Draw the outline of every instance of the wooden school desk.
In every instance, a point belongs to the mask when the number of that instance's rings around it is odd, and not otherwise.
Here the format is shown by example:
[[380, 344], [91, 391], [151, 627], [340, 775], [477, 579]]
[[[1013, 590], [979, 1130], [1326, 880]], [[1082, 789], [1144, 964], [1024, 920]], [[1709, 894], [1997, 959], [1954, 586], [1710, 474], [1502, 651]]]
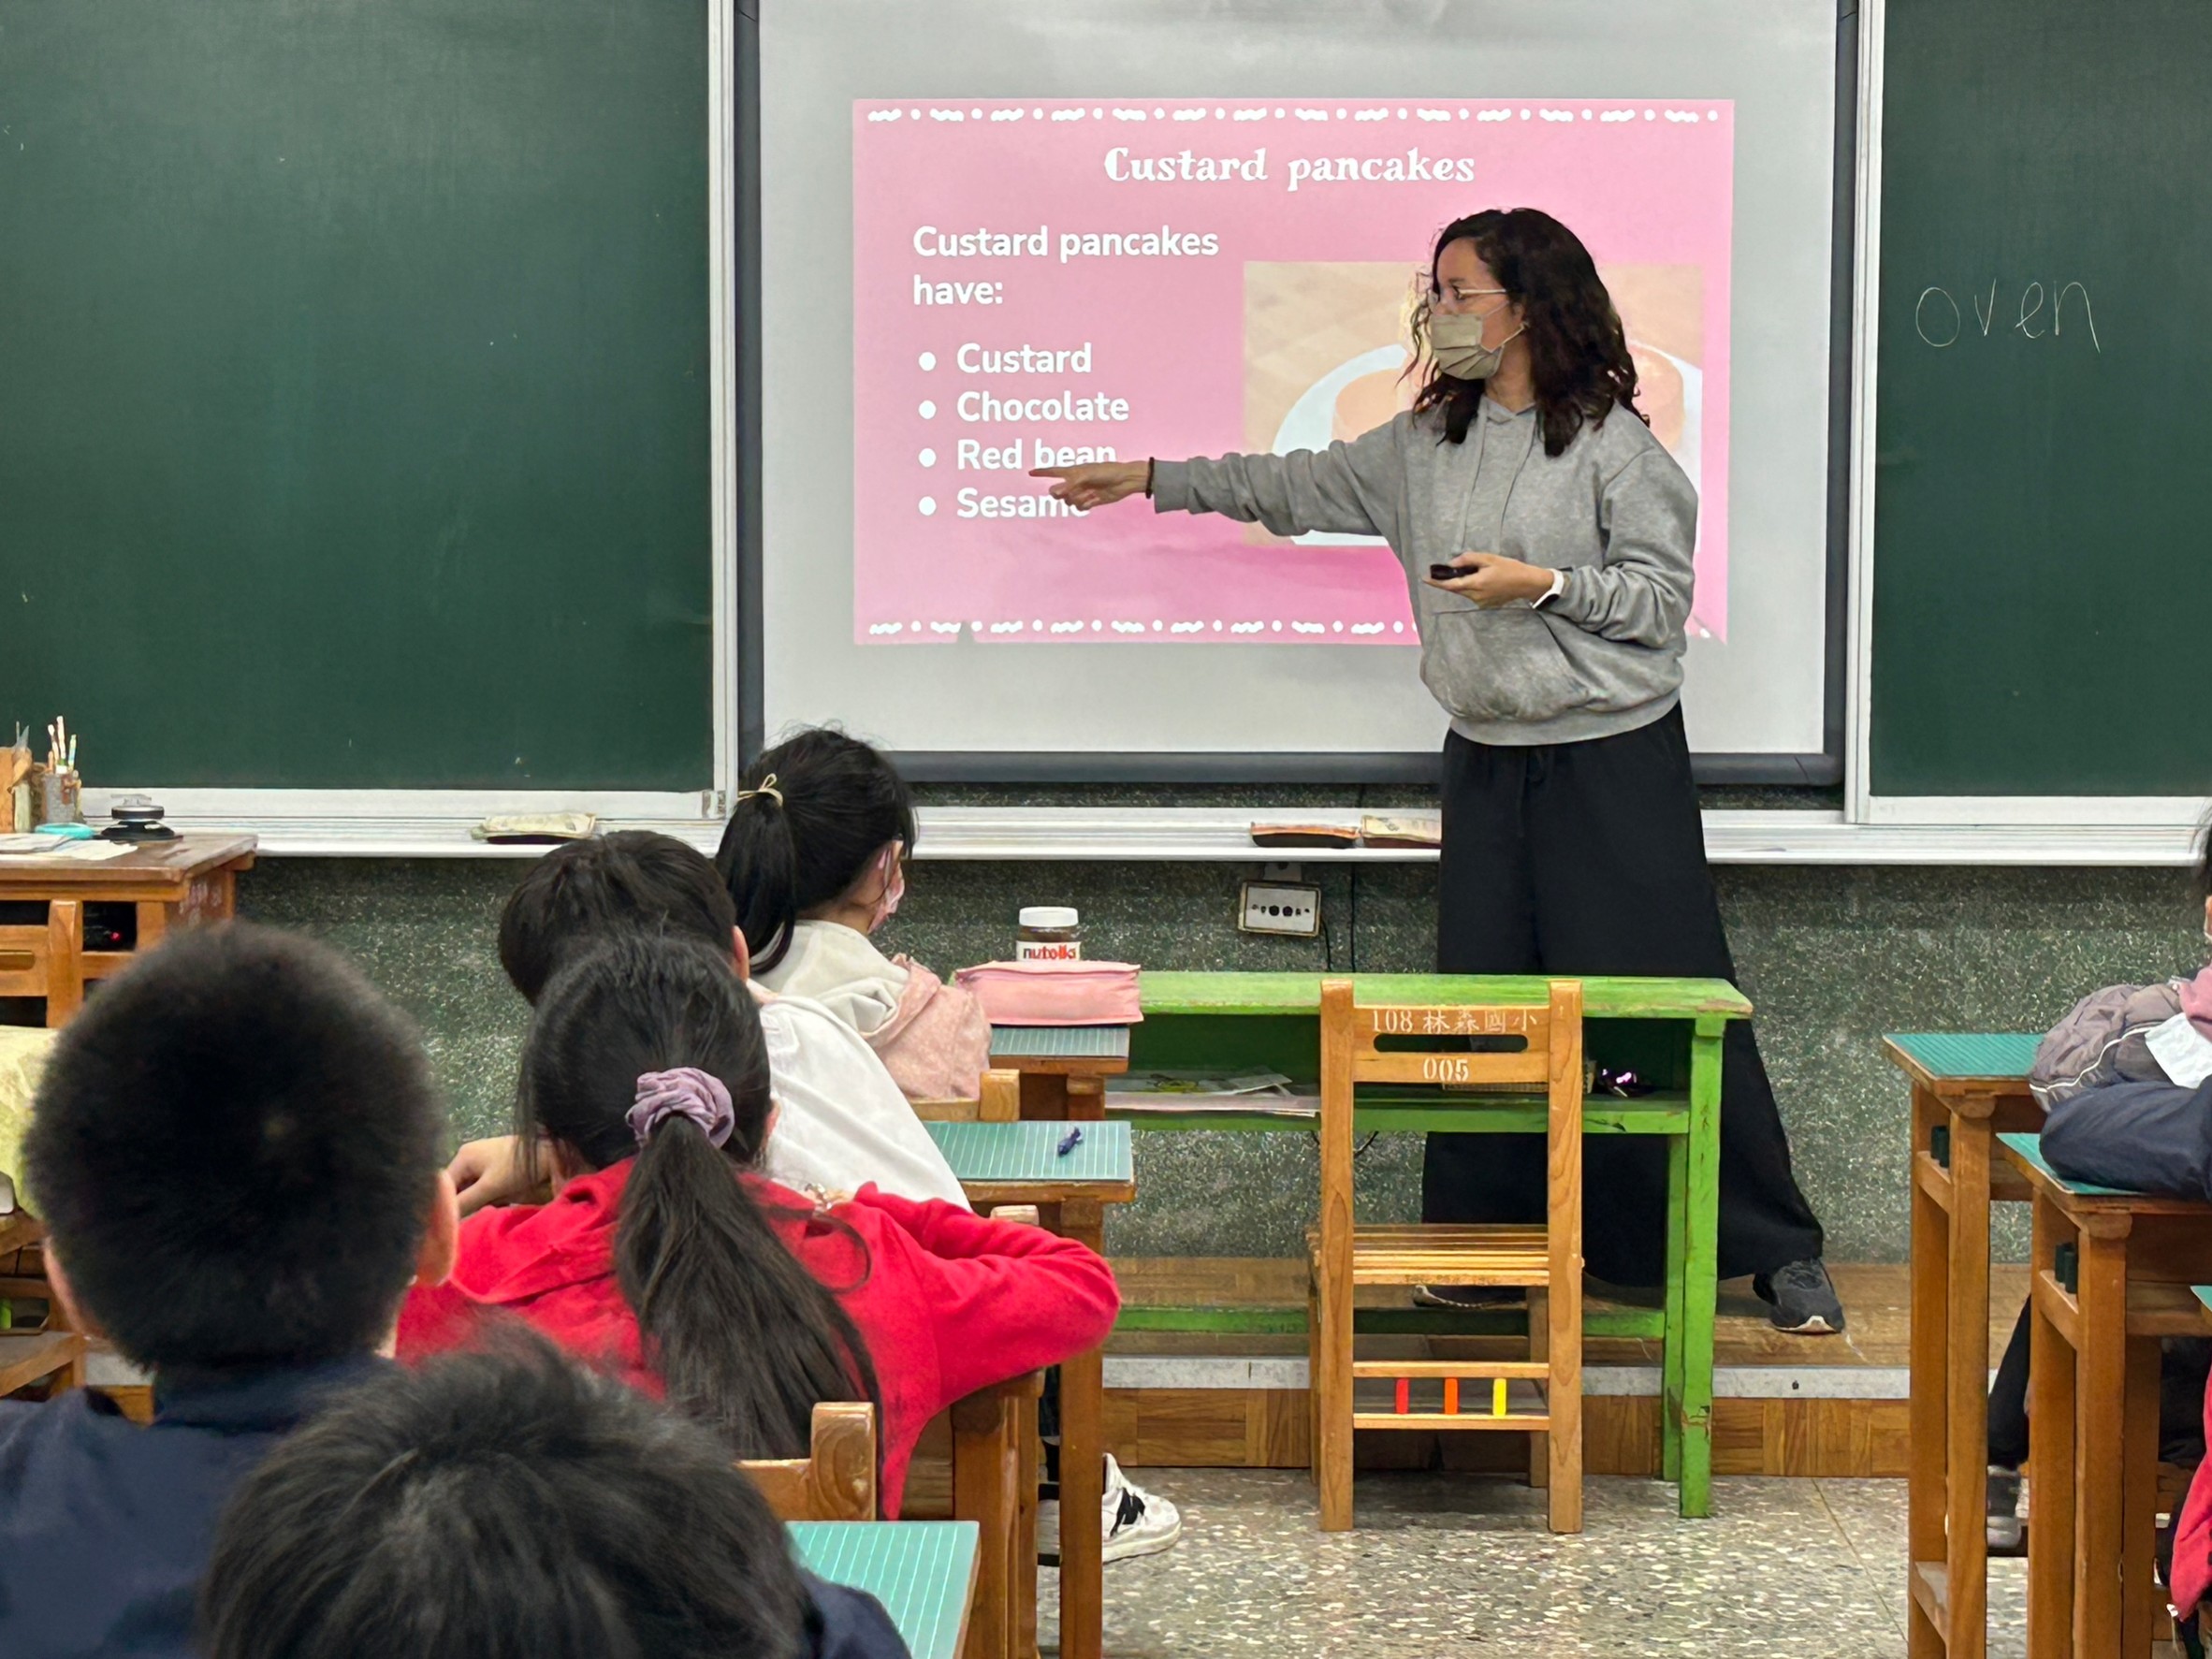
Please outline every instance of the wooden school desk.
[[881, 1604], [914, 1659], [960, 1659], [966, 1645], [968, 1603], [973, 1589], [979, 1534], [973, 1521], [908, 1522], [789, 1522], [786, 1529], [803, 1565], [821, 1579], [871, 1594]]
[[[47, 910], [42, 922], [0, 925], [0, 997], [44, 997], [48, 1027], [64, 1026], [80, 1007], [86, 982], [117, 973], [140, 951], [153, 947], [170, 928], [228, 919], [235, 913], [235, 877], [255, 863], [255, 839], [242, 835], [194, 834], [134, 848], [126, 853], [91, 863], [67, 858], [0, 856], [0, 904], [39, 904]], [[85, 924], [87, 906], [122, 906], [130, 918], [130, 949], [86, 949]]]
[[1021, 1075], [1021, 1116], [1029, 1119], [1096, 1121], [1103, 1117], [1103, 1079], [1128, 1070], [1129, 1027], [1124, 1026], [1044, 1027], [992, 1027], [991, 1061], [994, 1069], [1013, 1070]]
[[[1671, 1087], [1635, 1099], [1593, 1096], [1585, 1108], [1585, 1133], [1654, 1134], [1667, 1138], [1669, 1187], [1665, 1299], [1661, 1309], [1608, 1309], [1592, 1317], [1589, 1334], [1659, 1339], [1664, 1343], [1661, 1423], [1663, 1476], [1678, 1482], [1680, 1513], [1695, 1518], [1710, 1512], [1711, 1415], [1716, 1279], [1721, 1045], [1728, 1021], [1751, 1017], [1751, 1004], [1721, 981], [1595, 977], [1583, 979], [1586, 1021], [1596, 1026], [1592, 1045], [1609, 1064], [1633, 1066]], [[1308, 1084], [1318, 1077], [1320, 974], [1146, 972], [1141, 976], [1142, 1023], [1128, 1028], [994, 1030], [993, 1065], [1025, 1070], [1046, 1063], [1067, 1075], [1091, 1052], [1106, 1064], [1067, 1079], [1070, 1110], [1122, 1070], [1232, 1073], [1268, 1070]], [[1351, 975], [1361, 1000], [1450, 1005], [1544, 1001], [1550, 982], [1541, 976]], [[1440, 1110], [1428, 1093], [1363, 1097], [1354, 1117], [1359, 1131], [1544, 1132], [1542, 1098], [1533, 1096], [1523, 1114], [1487, 1111], [1476, 1124], [1463, 1113]], [[1137, 1128], [1311, 1132], [1315, 1120], [1265, 1112], [1158, 1110], [1149, 1106], [1118, 1113]], [[1252, 1330], [1253, 1309], [1125, 1308], [1118, 1329]], [[1437, 1334], [1487, 1328], [1498, 1316], [1389, 1308], [1360, 1313], [1359, 1329]], [[1303, 1330], [1303, 1312], [1259, 1310], [1269, 1331]]]
[[2050, 1171], [2035, 1134], [1999, 1135], [2001, 1157], [2030, 1186], [2033, 1215], [2030, 1408], [2032, 1434], [2029, 1537], [2028, 1652], [2030, 1659], [2140, 1659], [2150, 1652], [2162, 1603], [2154, 1579], [2158, 1473], [2161, 1341], [2165, 1336], [2201, 1333], [2203, 1317], [2190, 1287], [2212, 1266], [2212, 1207], [2200, 1201], [2137, 1193], [2069, 1181]]
[[1986, 1637], [1986, 1530], [1990, 1244], [1989, 1210], [1992, 1200], [2027, 1201], [2030, 1190], [2011, 1166], [1993, 1158], [1993, 1136], [2000, 1131], [2040, 1130], [2043, 1116], [2026, 1083], [2039, 1038], [2033, 1034], [1912, 1034], [1885, 1036], [1884, 1052], [1911, 1080], [1912, 1146], [1908, 1649], [1914, 1659], [1983, 1659]]
[[[1057, 1150], [1074, 1124], [1043, 1121], [1012, 1123], [932, 1122], [925, 1125], [978, 1212], [1002, 1205], [1034, 1204], [1042, 1226], [1102, 1253], [1103, 1205], [1131, 1201], [1136, 1193], [1128, 1126], [1095, 1121], [1081, 1124], [1083, 1140], [1064, 1157]], [[1102, 1650], [1103, 1346], [1065, 1361], [1060, 1368], [1060, 1652], [1063, 1659], [1100, 1659]]]

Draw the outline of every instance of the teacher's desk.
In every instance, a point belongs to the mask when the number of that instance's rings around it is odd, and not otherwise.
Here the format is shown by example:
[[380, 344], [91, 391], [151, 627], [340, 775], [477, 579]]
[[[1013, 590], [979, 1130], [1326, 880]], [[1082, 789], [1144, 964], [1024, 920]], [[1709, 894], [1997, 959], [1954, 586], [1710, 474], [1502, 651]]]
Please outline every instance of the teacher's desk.
[[58, 842], [53, 855], [0, 855], [0, 916], [36, 906], [44, 915], [0, 923], [0, 997], [43, 997], [48, 1027], [65, 1026], [81, 1006], [86, 983], [120, 972], [140, 952], [152, 949], [170, 929], [229, 919], [235, 910], [235, 877], [253, 866], [256, 843], [252, 836], [197, 833], [138, 845], [121, 854], [91, 860], [66, 851], [73, 843]]

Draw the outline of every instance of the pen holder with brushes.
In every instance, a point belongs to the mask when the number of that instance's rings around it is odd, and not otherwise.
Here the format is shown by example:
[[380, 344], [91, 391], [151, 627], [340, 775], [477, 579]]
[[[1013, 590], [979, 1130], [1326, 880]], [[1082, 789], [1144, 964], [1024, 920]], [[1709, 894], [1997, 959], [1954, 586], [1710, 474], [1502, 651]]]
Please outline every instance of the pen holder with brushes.
[[43, 770], [38, 778], [39, 789], [38, 815], [40, 824], [81, 822], [81, 783], [80, 776], [73, 769]]

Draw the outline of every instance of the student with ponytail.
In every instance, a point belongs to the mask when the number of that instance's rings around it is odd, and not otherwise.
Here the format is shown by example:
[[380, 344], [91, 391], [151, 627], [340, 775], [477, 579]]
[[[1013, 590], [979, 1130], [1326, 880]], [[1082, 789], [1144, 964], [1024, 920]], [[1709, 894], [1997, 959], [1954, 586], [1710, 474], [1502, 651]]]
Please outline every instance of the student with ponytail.
[[764, 752], [747, 771], [715, 860], [732, 897], [757, 978], [773, 991], [823, 1004], [867, 1041], [910, 1099], [971, 1098], [989, 1061], [989, 1025], [975, 998], [904, 955], [886, 956], [870, 939], [897, 910], [905, 890], [904, 864], [916, 834], [908, 787], [879, 750], [833, 729], [810, 729]]
[[868, 1186], [846, 1201], [821, 1204], [753, 1172], [774, 1118], [759, 1011], [721, 957], [702, 943], [625, 934], [564, 965], [543, 994], [524, 1053], [516, 1119], [520, 1145], [546, 1147], [558, 1190], [549, 1204], [484, 1209], [463, 1224], [457, 1268], [446, 1286], [412, 1295], [400, 1321], [400, 1354], [410, 1359], [467, 1342], [483, 1309], [503, 1309], [716, 1430], [735, 1457], [804, 1456], [814, 1403], [866, 1398], [880, 1405], [885, 1514], [896, 1515], [906, 1469], [923, 1425], [954, 1401], [997, 1380], [1056, 1362], [1104, 1339], [1119, 1303], [1110, 1269], [1089, 1249], [1036, 1229], [982, 1219], [948, 1202], [900, 1199]]

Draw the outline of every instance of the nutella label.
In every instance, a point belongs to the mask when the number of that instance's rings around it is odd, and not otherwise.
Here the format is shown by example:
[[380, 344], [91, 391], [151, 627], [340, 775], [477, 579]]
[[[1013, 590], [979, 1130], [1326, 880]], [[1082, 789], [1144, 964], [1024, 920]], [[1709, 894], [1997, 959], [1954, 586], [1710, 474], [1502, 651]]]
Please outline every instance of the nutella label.
[[1016, 960], [1021, 961], [1074, 961], [1082, 959], [1080, 941], [1018, 939], [1016, 942]]

